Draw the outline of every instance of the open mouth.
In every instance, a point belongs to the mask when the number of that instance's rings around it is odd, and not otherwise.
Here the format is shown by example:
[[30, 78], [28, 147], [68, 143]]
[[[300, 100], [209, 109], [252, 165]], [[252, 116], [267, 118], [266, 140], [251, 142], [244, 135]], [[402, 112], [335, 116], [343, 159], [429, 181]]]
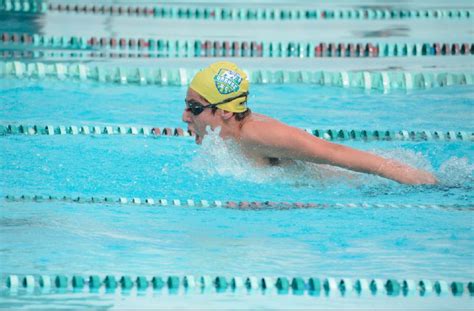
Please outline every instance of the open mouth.
[[195, 140], [196, 144], [201, 144], [202, 142], [202, 137], [200, 135], [196, 134], [195, 135]]
[[195, 138], [196, 145], [197, 144], [201, 144], [202, 142], [203, 137], [195, 131], [193, 127], [188, 126], [188, 131], [194, 134]]

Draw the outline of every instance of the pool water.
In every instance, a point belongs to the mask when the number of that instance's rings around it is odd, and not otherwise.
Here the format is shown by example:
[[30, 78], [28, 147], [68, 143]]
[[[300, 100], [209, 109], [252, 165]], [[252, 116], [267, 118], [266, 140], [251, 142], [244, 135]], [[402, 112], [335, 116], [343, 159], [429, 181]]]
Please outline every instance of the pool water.
[[[459, 130], [468, 131], [472, 130], [472, 107], [474, 92], [473, 86], [455, 86], [447, 88], [437, 88], [407, 92], [394, 90], [387, 94], [376, 91], [367, 92], [359, 89], [348, 89], [315, 85], [280, 85], [251, 85], [250, 92], [249, 107], [256, 112], [269, 115], [281, 121], [298, 127], [352, 129], [360, 129]], [[187, 87], [174, 87], [122, 85], [72, 81], [0, 79], [0, 98], [2, 105], [0, 120], [7, 123], [20, 122], [34, 124], [86, 124], [96, 125], [107, 124], [185, 127], [181, 119]]]
[[[260, 167], [243, 157], [236, 143], [219, 139], [218, 130], [210, 133], [199, 147], [192, 137], [129, 135], [0, 135], [0, 308], [11, 309], [197, 309], [375, 309], [474, 309], [472, 297], [465, 285], [462, 297], [456, 297], [447, 287], [441, 295], [419, 291], [392, 296], [382, 288], [375, 294], [368, 290], [340, 295], [338, 290], [284, 294], [258, 289], [220, 292], [212, 288], [203, 294], [200, 288], [186, 290], [182, 283], [177, 292], [168, 289], [139, 291], [136, 284], [130, 293], [119, 288], [114, 291], [87, 289], [76, 291], [71, 288], [71, 275], [131, 277], [199, 276], [251, 277], [326, 278], [398, 280], [459, 281], [466, 285], [474, 280], [474, 181], [473, 122], [474, 86], [463, 85], [408, 91], [391, 89], [384, 92], [300, 84], [251, 85], [249, 105], [254, 112], [265, 114], [298, 128], [309, 129], [467, 132], [468, 139], [447, 140], [337, 141], [342, 144], [398, 160], [433, 173], [441, 183], [434, 186], [407, 186], [382, 178], [332, 167], [298, 162], [282, 167]], [[454, 44], [472, 43], [472, 18], [429, 18], [224, 21], [63, 12], [53, 10], [43, 14], [0, 12], [0, 32], [50, 36], [107, 38], [232, 41], [324, 43]], [[60, 80], [56, 79], [18, 79], [6, 76], [0, 79], [0, 125], [117, 126], [187, 128], [182, 119], [186, 87], [123, 85], [85, 81]], [[230, 59], [246, 70], [351, 72], [356, 71], [414, 73], [469, 73], [473, 71], [472, 55], [439, 56], [258, 58], [246, 57]], [[6, 61], [76, 64], [133, 70], [137, 68], [185, 69], [191, 72], [206, 66], [218, 58], [154, 58], [130, 48], [119, 50], [94, 50], [104, 57], [97, 57], [85, 50], [0, 42], [0, 56]], [[447, 2], [341, 1], [213, 1], [181, 2], [165, 0], [159, 2], [184, 7], [280, 8], [346, 10], [366, 9], [401, 10], [472, 10], [472, 1], [459, 0]], [[227, 208], [227, 201], [308, 203], [321, 204], [311, 208]], [[97, 203], [84, 198], [131, 198], [167, 200], [168, 205]], [[41, 276], [68, 275], [70, 284], [67, 290], [38, 288]], [[7, 288], [9, 275], [35, 276], [35, 289], [19, 284], [19, 289]], [[106, 0], [99, 5], [151, 7], [161, 5], [148, 1]], [[32, 196], [81, 198], [80, 203], [69, 200], [30, 200]], [[97, 1], [76, 0], [74, 4], [97, 5]], [[106, 57], [110, 51], [123, 53], [124, 58]], [[212, 204], [206, 208], [199, 204], [202, 199]], [[64, 1], [52, 0], [47, 3], [65, 5]], [[180, 200], [183, 206], [173, 206], [173, 200]], [[187, 199], [196, 202], [196, 206], [186, 205]], [[216, 207], [214, 201], [223, 202], [224, 207]], [[25, 200], [7, 200], [23, 196]]]
[[[184, 200], [188, 199], [309, 202], [333, 203], [342, 202], [396, 203], [461, 204], [471, 203], [473, 198], [472, 187], [473, 156], [471, 143], [467, 141], [440, 142], [436, 141], [386, 141], [372, 142], [348, 141], [343, 144], [400, 160], [435, 173], [441, 182], [438, 186], [407, 186], [377, 177], [324, 166], [301, 163], [284, 167], [257, 168], [242, 156], [237, 146], [228, 141], [225, 145], [215, 134], [207, 138], [202, 147], [196, 146], [192, 137], [98, 136], [35, 136], [31, 137], [9, 136], [2, 138], [6, 142], [2, 152], [2, 168], [9, 174], [2, 174], [2, 189], [4, 194], [81, 195], [117, 195], [129, 197], [154, 197]], [[388, 95], [361, 91], [298, 85], [282, 86], [253, 86], [250, 107], [256, 112], [266, 114], [297, 127], [314, 129], [421, 130], [460, 130], [467, 131], [471, 128], [470, 115], [464, 112], [471, 110], [473, 87], [468, 86], [451, 88], [442, 92], [438, 89], [416, 92], [411, 94], [395, 93]], [[59, 125], [126, 125], [166, 127], [187, 127], [181, 120], [186, 89], [177, 87], [123, 87], [88, 84], [4, 80], [2, 101], [5, 108], [0, 115], [5, 124], [22, 120], [22, 124]]]
[[[348, 145], [396, 159], [433, 172], [441, 180], [437, 186], [407, 186], [377, 177], [321, 166], [298, 163], [285, 167], [257, 167], [240, 156], [236, 146], [211, 133], [201, 146], [196, 146], [192, 137], [110, 136], [3, 136], [0, 152], [0, 195], [113, 196], [184, 200], [259, 201], [330, 203], [395, 203], [460, 205], [459, 209], [381, 208], [350, 208], [267, 210], [240, 210], [220, 208], [135, 206], [130, 205], [59, 202], [37, 203], [27, 202], [1, 203], [1, 274], [57, 274], [61, 273], [154, 275], [158, 270], [161, 275], [263, 275], [314, 276], [417, 279], [453, 279], [466, 282], [473, 278], [472, 255], [474, 248], [472, 207], [473, 197], [473, 147], [470, 141], [428, 141], [340, 142]], [[255, 112], [267, 114], [297, 127], [306, 128], [421, 130], [472, 130], [470, 115], [474, 88], [469, 86], [391, 94], [299, 85], [279, 86], [252, 86], [250, 106]], [[186, 89], [177, 87], [123, 87], [102, 84], [25, 80], [1, 80], [2, 124], [17, 124], [90, 125], [142, 125], [162, 127], [186, 127], [180, 120]], [[21, 296], [6, 296], [6, 306], [30, 306], [47, 301], [50, 305], [68, 307], [127, 308], [136, 299], [111, 295], [99, 297], [85, 293], [78, 296], [39, 296], [36, 303]], [[277, 297], [269, 304], [262, 295], [241, 297], [226, 293], [208, 306], [222, 307], [229, 302], [241, 307], [260, 304], [290, 307], [297, 301], [300, 307], [315, 307], [310, 297]], [[187, 294], [187, 304], [166, 295], [152, 296], [144, 306], [160, 300], [166, 306], [189, 306], [203, 298]], [[378, 301], [353, 297], [335, 301], [343, 306], [359, 303], [370, 305]], [[416, 307], [437, 307], [437, 300], [412, 299]], [[334, 302], [322, 298], [320, 306], [334, 306]], [[453, 305], [466, 306], [466, 300], [455, 300]]]

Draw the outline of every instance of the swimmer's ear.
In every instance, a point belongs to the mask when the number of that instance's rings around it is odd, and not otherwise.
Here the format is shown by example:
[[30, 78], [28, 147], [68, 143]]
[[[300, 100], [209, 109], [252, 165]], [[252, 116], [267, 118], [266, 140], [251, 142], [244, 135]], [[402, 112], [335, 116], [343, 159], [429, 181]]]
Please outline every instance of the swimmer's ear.
[[225, 110], [220, 110], [221, 112], [221, 116], [223, 120], [228, 120], [232, 117], [234, 113], [233, 112], [223, 111]]

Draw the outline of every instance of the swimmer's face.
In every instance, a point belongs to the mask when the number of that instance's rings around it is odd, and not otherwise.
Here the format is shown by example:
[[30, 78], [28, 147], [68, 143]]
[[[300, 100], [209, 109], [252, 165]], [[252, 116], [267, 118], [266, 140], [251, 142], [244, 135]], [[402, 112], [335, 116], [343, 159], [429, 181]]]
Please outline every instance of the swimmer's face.
[[213, 114], [211, 109], [203, 109], [199, 114], [195, 115], [189, 107], [193, 104], [197, 105], [208, 106], [209, 104], [205, 99], [196, 92], [189, 88], [185, 99], [186, 104], [183, 113], [182, 118], [183, 122], [188, 123], [188, 130], [194, 131], [196, 135], [195, 140], [197, 144], [201, 144], [204, 136], [207, 135], [206, 128], [209, 124], [213, 130], [218, 124], [218, 119], [217, 114]]

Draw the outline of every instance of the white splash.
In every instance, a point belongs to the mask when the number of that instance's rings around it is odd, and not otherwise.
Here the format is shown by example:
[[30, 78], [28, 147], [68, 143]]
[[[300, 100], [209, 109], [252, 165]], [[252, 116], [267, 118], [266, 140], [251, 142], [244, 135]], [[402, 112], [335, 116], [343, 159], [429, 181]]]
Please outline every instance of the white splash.
[[232, 139], [223, 139], [219, 136], [221, 128], [217, 128], [213, 130], [208, 127], [206, 130], [208, 134], [204, 138], [202, 144], [189, 167], [196, 172], [205, 171], [205, 174], [212, 176], [227, 176], [232, 177], [238, 180], [259, 183], [272, 183], [276, 182], [295, 185], [295, 186], [320, 185], [334, 178], [342, 179], [339, 176], [349, 177], [349, 180], [356, 178], [357, 174], [341, 169], [326, 165], [320, 165], [299, 161], [295, 161], [288, 165], [276, 166], [263, 166], [258, 164], [243, 153], [238, 143]]
[[[270, 166], [263, 166], [244, 155], [238, 143], [232, 139], [223, 139], [219, 136], [221, 128], [214, 129], [206, 128], [207, 134], [188, 167], [193, 171], [210, 176], [228, 176], [240, 181], [259, 183], [274, 183], [285, 184], [297, 187], [327, 186], [344, 184], [350, 187], [357, 187], [370, 184], [388, 183], [389, 181], [376, 176], [358, 173], [328, 165], [321, 165], [300, 161], [293, 161], [290, 165]], [[387, 150], [378, 149], [369, 151], [386, 158], [393, 159], [417, 168], [429, 171], [435, 174], [443, 186], [457, 186], [472, 182], [474, 165], [469, 163], [466, 158], [452, 158], [442, 164], [439, 171], [435, 171], [429, 159], [421, 152], [400, 148]]]
[[401, 148], [386, 150], [377, 150], [372, 153], [374, 153], [381, 156], [385, 158], [396, 160], [402, 163], [410, 165], [410, 166], [428, 171], [433, 172], [433, 168], [430, 162], [421, 152], [417, 152]]
[[426, 157], [420, 152], [399, 148], [400, 149], [388, 150], [378, 150], [374, 152], [384, 157], [396, 160], [414, 167], [428, 171], [434, 174], [438, 179], [440, 186], [455, 187], [463, 187], [472, 183], [474, 178], [473, 174], [474, 170], [474, 164], [470, 164], [468, 159], [466, 157], [460, 158], [456, 157], [452, 157], [442, 163], [438, 170], [435, 170], [427, 157]]
[[236, 141], [232, 139], [223, 139], [219, 136], [221, 128], [219, 127], [214, 130], [207, 126], [206, 130], [207, 134], [203, 139], [202, 144], [190, 165], [191, 169], [198, 171], [205, 170], [206, 174], [213, 176], [217, 175], [222, 176], [231, 176], [239, 180], [248, 180], [250, 179], [254, 181], [266, 182], [265, 178], [262, 180], [265, 175], [261, 176], [258, 172], [254, 172], [255, 168], [255, 164], [244, 155], [241, 150]]
[[466, 157], [460, 158], [456, 157], [452, 157], [440, 165], [438, 178], [439, 177], [441, 184], [448, 186], [457, 187], [472, 184], [473, 180], [474, 164], [470, 164]]

